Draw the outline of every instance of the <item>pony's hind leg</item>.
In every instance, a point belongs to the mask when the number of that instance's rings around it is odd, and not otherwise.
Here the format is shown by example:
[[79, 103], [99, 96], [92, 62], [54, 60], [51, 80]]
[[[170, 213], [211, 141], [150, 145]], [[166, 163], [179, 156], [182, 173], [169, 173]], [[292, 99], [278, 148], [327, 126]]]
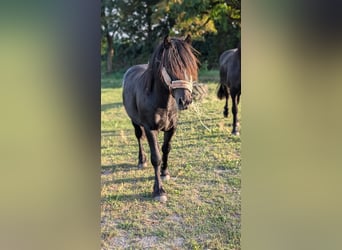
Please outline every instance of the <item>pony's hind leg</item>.
[[217, 96], [221, 101], [224, 97], [226, 101], [225, 104], [223, 113], [224, 117], [228, 117], [228, 113], [229, 111], [228, 106], [229, 92], [229, 88], [224, 83], [220, 83], [217, 94]]
[[161, 176], [162, 180], [168, 180], [170, 179], [170, 175], [168, 169], [168, 156], [171, 149], [171, 140], [176, 130], [176, 128], [174, 127], [168, 131], [165, 131], [164, 134], [164, 140], [163, 144], [162, 149], [163, 154], [162, 159]]
[[230, 93], [229, 89], [227, 85], [220, 85], [223, 87], [224, 91], [223, 91], [225, 98], [225, 104], [223, 113], [224, 117], [228, 117], [229, 111], [228, 102]]
[[135, 134], [137, 138], [138, 142], [139, 149], [138, 158], [138, 168], [143, 168], [147, 166], [146, 157], [143, 147], [142, 142], [143, 137], [144, 139], [144, 129], [138, 125], [132, 122], [133, 125], [135, 130]]
[[239, 125], [237, 117], [238, 112], [239, 94], [235, 92], [231, 94], [232, 100], [232, 107], [233, 121], [233, 125], [232, 134], [237, 135], [239, 135], [238, 127]]
[[224, 117], [228, 117], [229, 112], [228, 107], [228, 102], [229, 96], [227, 93], [226, 98], [226, 100], [223, 113]]

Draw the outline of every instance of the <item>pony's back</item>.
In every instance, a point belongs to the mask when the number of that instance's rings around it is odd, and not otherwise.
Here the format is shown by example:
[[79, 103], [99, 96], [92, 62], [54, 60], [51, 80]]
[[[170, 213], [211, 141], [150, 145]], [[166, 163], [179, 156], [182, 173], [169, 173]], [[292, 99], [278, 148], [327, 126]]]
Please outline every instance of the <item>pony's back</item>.
[[146, 88], [146, 82], [142, 81], [143, 75], [147, 68], [147, 64], [141, 64], [139, 65], [135, 65], [129, 68], [124, 75], [123, 80], [123, 96], [122, 94], [124, 107], [127, 113], [132, 120], [133, 121], [137, 123], [140, 123], [137, 107], [136, 102], [138, 101], [137, 98], [142, 95], [138, 93], [143, 93], [145, 88]]
[[230, 88], [231, 87], [240, 88], [241, 84], [241, 77], [240, 79], [241, 71], [240, 54], [240, 50], [237, 48], [233, 49], [231, 49], [226, 51], [222, 53], [219, 59], [220, 69], [220, 83], [226, 85]]

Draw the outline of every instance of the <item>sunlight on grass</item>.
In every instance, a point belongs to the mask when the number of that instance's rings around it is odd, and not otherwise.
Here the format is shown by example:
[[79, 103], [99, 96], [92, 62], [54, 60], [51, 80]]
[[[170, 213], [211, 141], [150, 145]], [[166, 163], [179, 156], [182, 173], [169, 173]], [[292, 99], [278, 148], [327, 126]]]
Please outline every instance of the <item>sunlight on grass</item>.
[[[120, 80], [118, 75], [104, 77], [104, 86], [102, 90], [101, 121], [102, 137], [101, 135], [102, 168], [101, 181], [102, 185], [101, 196], [101, 211], [102, 249], [112, 249], [139, 248], [202, 249], [206, 248], [217, 249], [240, 249], [240, 219], [241, 203], [240, 199], [241, 181], [241, 161], [240, 156], [241, 142], [240, 138], [231, 136], [231, 117], [224, 119], [222, 114], [224, 103], [216, 98], [218, 71], [209, 71], [200, 73], [200, 82], [207, 82], [209, 95], [201, 102], [193, 103], [189, 110], [180, 112], [178, 128], [172, 143], [172, 148], [169, 157], [171, 180], [165, 183], [164, 187], [168, 193], [168, 202], [164, 204], [152, 200], [152, 190], [154, 177], [153, 168], [148, 160], [148, 167], [142, 170], [137, 168], [138, 156], [138, 148], [132, 125], [122, 105], [121, 96], [122, 88], [116, 85]], [[145, 140], [144, 145], [146, 153], [149, 157], [149, 148]], [[159, 142], [162, 143], [162, 133], [159, 133]]]

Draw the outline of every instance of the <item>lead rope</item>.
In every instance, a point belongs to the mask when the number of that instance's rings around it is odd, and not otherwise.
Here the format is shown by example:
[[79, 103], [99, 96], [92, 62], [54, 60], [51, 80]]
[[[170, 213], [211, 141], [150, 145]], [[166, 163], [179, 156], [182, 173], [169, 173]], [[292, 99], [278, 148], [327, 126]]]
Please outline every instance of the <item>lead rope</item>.
[[193, 108], [195, 111], [200, 122], [202, 126], [210, 132], [211, 132], [211, 129], [206, 126], [201, 119], [200, 114], [198, 107], [198, 106], [193, 103], [191, 106], [193, 106]]

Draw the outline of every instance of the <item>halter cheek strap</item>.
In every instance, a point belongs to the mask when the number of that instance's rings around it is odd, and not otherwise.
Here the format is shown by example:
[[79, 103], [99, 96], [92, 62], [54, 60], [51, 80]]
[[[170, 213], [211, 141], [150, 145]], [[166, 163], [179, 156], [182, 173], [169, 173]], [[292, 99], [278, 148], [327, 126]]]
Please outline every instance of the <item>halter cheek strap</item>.
[[164, 67], [162, 69], [162, 75], [166, 83], [171, 89], [175, 89], [180, 88], [186, 89], [190, 91], [190, 93], [192, 93], [192, 89], [193, 85], [192, 77], [190, 75], [190, 81], [182, 80], [176, 80], [172, 81], [170, 76], [169, 75], [166, 71]]

